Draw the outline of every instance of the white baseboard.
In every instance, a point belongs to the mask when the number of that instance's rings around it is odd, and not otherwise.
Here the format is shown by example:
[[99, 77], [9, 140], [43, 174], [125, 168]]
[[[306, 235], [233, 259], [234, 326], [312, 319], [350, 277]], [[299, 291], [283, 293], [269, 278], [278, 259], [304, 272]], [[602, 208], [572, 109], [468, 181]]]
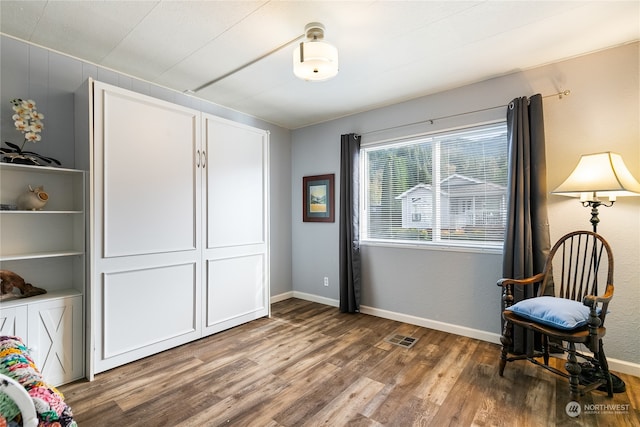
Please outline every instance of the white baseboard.
[[294, 291], [291, 291], [276, 295], [272, 295], [270, 298], [270, 303], [272, 304], [289, 299], [294, 297], [293, 292]]
[[309, 301], [320, 303], [326, 305], [335, 307], [339, 307], [339, 300], [323, 297], [312, 294], [305, 293], [296, 291], [293, 291], [293, 297]]
[[295, 291], [290, 291], [277, 295], [271, 296], [270, 301], [272, 304], [278, 302], [286, 300], [292, 298], [296, 298], [308, 301], [315, 302], [326, 305], [335, 307], [339, 307], [339, 301], [337, 300], [306, 293]]
[[[476, 339], [496, 344], [500, 344], [500, 334], [493, 333], [462, 326], [414, 316], [366, 306], [360, 306], [360, 312], [366, 314], [419, 326]], [[293, 291], [270, 297], [273, 303], [285, 300], [291, 298], [297, 298], [335, 307], [339, 307], [339, 301], [337, 300], [297, 291]], [[607, 357], [610, 370], [617, 372], [640, 377], [640, 364]]]
[[[437, 321], [371, 307], [361, 305], [360, 310], [361, 313], [383, 318], [393, 320], [459, 335], [499, 344], [500, 335], [462, 326]], [[272, 303], [276, 297], [278, 301], [293, 297], [305, 300], [335, 307], [339, 307], [339, 301], [334, 299], [319, 296], [302, 292], [294, 291], [272, 297]]]
[[424, 327], [453, 334], [467, 337], [498, 344], [500, 343], [500, 335], [463, 326], [443, 322], [419, 317], [380, 309], [361, 305], [360, 310], [361, 313], [375, 316], [387, 319], [394, 320], [410, 324]]
[[[640, 364], [625, 361], [617, 359], [607, 357], [607, 361], [609, 366], [610, 371], [613, 371], [630, 375], [640, 377]], [[605, 345], [606, 347], [606, 340]]]

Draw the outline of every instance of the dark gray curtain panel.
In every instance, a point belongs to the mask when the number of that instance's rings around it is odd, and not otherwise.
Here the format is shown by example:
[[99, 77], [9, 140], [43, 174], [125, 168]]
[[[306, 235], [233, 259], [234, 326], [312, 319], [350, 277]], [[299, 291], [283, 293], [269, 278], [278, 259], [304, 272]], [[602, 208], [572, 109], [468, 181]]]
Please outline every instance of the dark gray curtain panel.
[[[507, 207], [508, 211], [503, 254], [503, 277], [520, 279], [532, 276], [542, 271], [550, 248], [550, 243], [547, 204], [546, 165], [542, 96], [538, 94], [528, 99], [524, 97], [514, 99], [508, 106], [507, 115], [507, 126], [509, 150], [509, 163], [507, 191]], [[513, 332], [513, 353], [529, 354], [539, 346], [535, 335], [516, 327]], [[513, 303], [535, 296], [537, 290], [530, 287], [515, 286]], [[553, 293], [553, 283], [548, 288], [549, 295]]]
[[360, 136], [355, 134], [346, 134], [341, 136], [340, 190], [339, 241], [339, 277], [340, 299], [340, 311], [344, 313], [359, 313], [361, 293], [361, 270], [359, 232], [359, 170]]

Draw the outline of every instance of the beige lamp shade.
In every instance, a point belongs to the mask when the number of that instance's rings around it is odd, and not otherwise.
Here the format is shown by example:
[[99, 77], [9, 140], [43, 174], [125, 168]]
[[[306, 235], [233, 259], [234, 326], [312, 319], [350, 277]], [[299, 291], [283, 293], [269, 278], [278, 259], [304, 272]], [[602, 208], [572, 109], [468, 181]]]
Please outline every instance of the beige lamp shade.
[[640, 196], [640, 184], [629, 171], [620, 155], [611, 152], [598, 153], [583, 155], [578, 164], [568, 178], [551, 193], [555, 194], [576, 197], [580, 197], [581, 201], [591, 201], [600, 197], [609, 197], [609, 201], [614, 201], [616, 197], [627, 196]]

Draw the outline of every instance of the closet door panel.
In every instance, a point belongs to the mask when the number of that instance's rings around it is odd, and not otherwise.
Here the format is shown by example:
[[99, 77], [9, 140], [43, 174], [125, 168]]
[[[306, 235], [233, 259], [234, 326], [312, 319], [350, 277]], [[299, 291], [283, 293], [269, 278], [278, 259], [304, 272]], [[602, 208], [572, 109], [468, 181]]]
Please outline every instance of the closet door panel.
[[104, 91], [102, 102], [102, 151], [99, 157], [103, 183], [102, 188], [104, 224], [104, 236], [103, 249], [105, 258], [196, 249], [196, 176], [196, 136], [197, 114], [193, 111], [157, 101], [151, 102], [136, 93], [116, 91]]
[[264, 257], [261, 253], [225, 259], [210, 260], [207, 264], [207, 280], [209, 284], [207, 296], [206, 328], [225, 322], [231, 322], [265, 308], [264, 270], [265, 272]]
[[151, 354], [162, 349], [173, 347], [178, 342], [190, 340], [199, 335], [198, 317], [199, 293], [195, 285], [196, 263], [186, 263], [107, 273], [103, 274], [100, 305], [104, 320], [100, 353], [100, 365], [107, 368], [121, 364], [121, 360], [131, 360]]
[[266, 148], [264, 131], [224, 121], [209, 118], [205, 120], [206, 126], [207, 156], [208, 164], [205, 169], [207, 185], [207, 248], [226, 247], [259, 243], [264, 243], [266, 238], [265, 225], [266, 202], [265, 181]]

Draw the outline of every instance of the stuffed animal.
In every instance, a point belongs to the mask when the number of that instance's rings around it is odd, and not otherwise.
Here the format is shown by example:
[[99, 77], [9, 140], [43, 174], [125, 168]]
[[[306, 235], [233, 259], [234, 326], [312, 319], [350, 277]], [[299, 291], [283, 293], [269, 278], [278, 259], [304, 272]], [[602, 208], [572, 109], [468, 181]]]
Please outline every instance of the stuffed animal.
[[19, 289], [23, 297], [29, 297], [46, 293], [46, 290], [33, 286], [29, 283], [25, 283], [24, 279], [15, 273], [8, 270], [0, 270], [0, 287], [1, 295], [12, 294], [14, 289], [15, 288]]

